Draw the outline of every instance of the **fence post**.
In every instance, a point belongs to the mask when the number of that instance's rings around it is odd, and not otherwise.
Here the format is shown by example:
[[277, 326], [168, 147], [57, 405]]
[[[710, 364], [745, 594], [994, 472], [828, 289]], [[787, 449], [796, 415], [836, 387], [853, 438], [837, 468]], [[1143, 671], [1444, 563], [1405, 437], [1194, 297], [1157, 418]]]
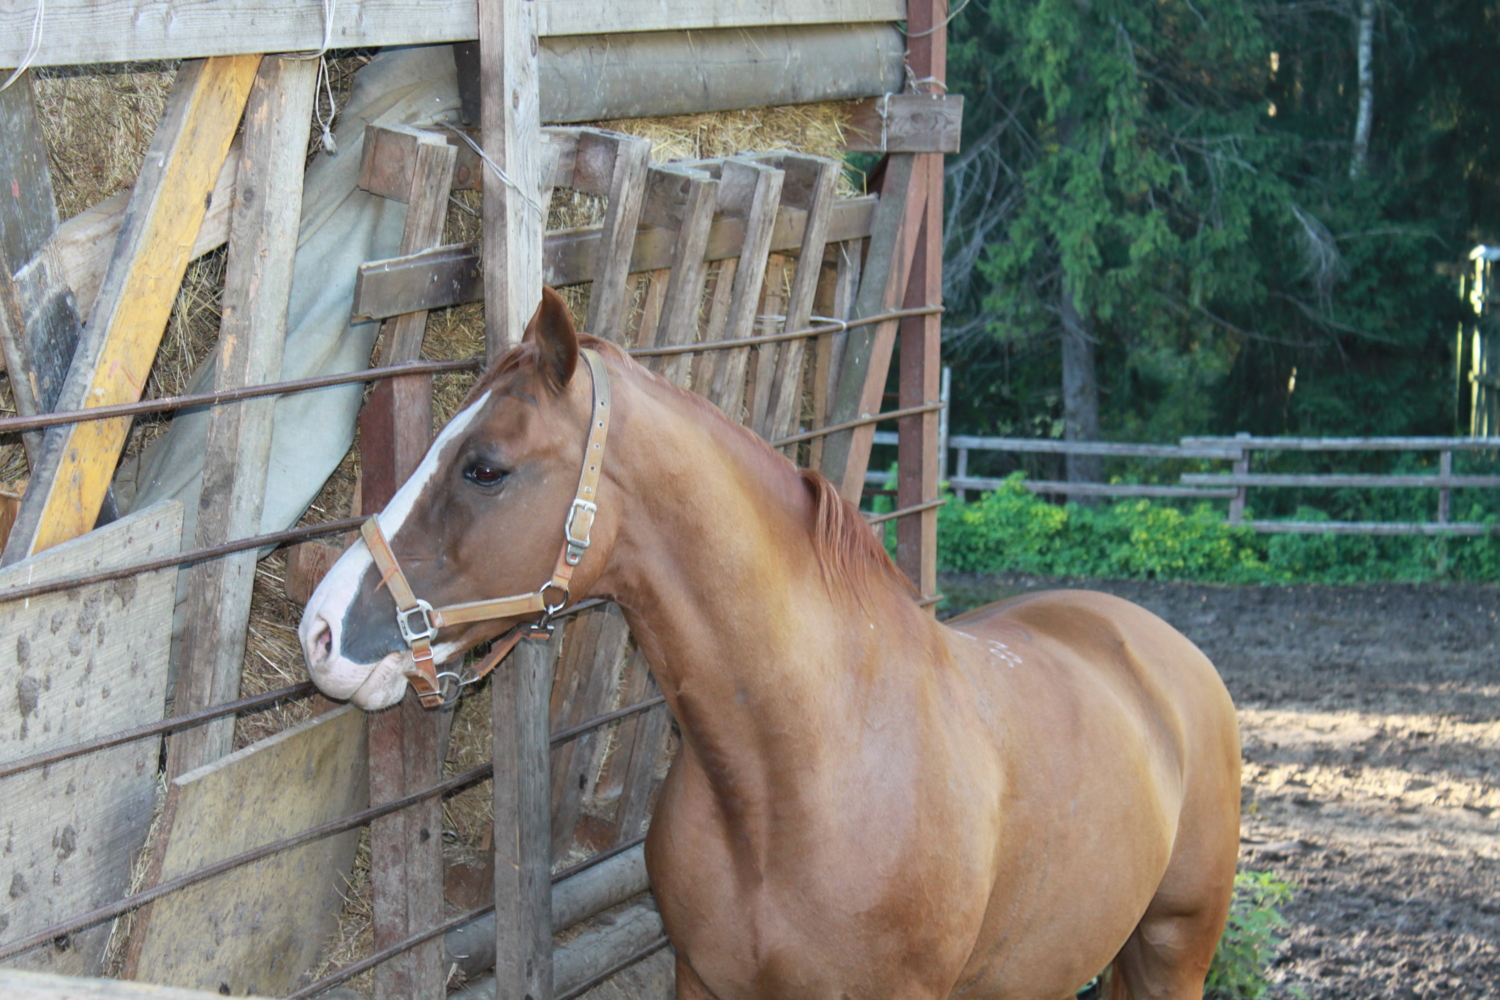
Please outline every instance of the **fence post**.
[[[960, 481], [968, 477], [968, 460], [969, 450], [962, 447], [958, 449], [957, 463], [954, 478]], [[955, 486], [954, 491], [957, 498], [960, 502], [966, 502], [966, 490]]]
[[951, 366], [943, 366], [941, 370], [941, 384], [939, 400], [943, 405], [943, 409], [939, 411], [938, 474], [940, 484], [948, 480], [948, 447], [950, 422], [949, 418], [951, 394]]
[[[1447, 486], [1440, 487], [1437, 521], [1441, 523], [1448, 523], [1450, 516], [1451, 488]], [[1453, 465], [1453, 451], [1444, 449], [1440, 454], [1440, 463], [1439, 476], [1445, 478], [1452, 475]]]
[[[1229, 523], [1234, 524], [1242, 523], [1248, 487], [1241, 485], [1237, 487], [1236, 495], [1230, 500], [1229, 511]], [[1248, 446], [1242, 446], [1238, 457], [1233, 461], [1232, 472], [1238, 474], [1248, 474], [1250, 467], [1250, 450]], [[1247, 432], [1238, 432], [1235, 438], [1246, 439], [1252, 436]]]

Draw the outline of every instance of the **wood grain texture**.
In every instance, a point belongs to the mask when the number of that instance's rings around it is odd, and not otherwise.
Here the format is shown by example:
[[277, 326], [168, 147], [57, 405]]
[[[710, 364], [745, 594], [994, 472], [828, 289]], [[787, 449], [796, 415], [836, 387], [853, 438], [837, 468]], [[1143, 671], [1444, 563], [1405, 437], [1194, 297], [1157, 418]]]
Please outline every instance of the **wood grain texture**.
[[[864, 263], [860, 288], [851, 320], [893, 310], [903, 300], [925, 208], [925, 163], [920, 171], [916, 154], [894, 154], [886, 159], [883, 173], [880, 205], [871, 228], [870, 246]], [[897, 327], [895, 321], [850, 329], [844, 348], [838, 385], [832, 401], [829, 423], [839, 423], [879, 412]], [[874, 424], [863, 428], [829, 435], [824, 442], [821, 471], [840, 488], [841, 495], [857, 504], [863, 489]]]
[[44, 143], [35, 107], [31, 75], [28, 71], [0, 94], [0, 203], [0, 266], [9, 276], [28, 261], [52, 234], [59, 222]]
[[[407, 211], [400, 248], [403, 255], [433, 248], [440, 244], [457, 162], [457, 150], [440, 136], [430, 132], [417, 132], [414, 143], [414, 152], [406, 197]], [[387, 365], [419, 359], [427, 320], [427, 310], [417, 310], [398, 315], [384, 325], [381, 363]], [[425, 450], [427, 434], [421, 445]]]
[[491, 361], [519, 342], [542, 294], [542, 247], [546, 208], [539, 200], [550, 179], [541, 176], [537, 3], [514, 3], [501, 0], [480, 0], [478, 7], [478, 35], [481, 47], [481, 105], [482, 145], [494, 166], [486, 168], [487, 195], [483, 200], [486, 346]]
[[0, 995], [10, 1000], [217, 1000], [219, 993], [157, 986], [152, 984], [97, 978], [89, 978], [0, 969]]
[[952, 154], [960, 151], [964, 97], [960, 95], [936, 94], [890, 94], [866, 99], [855, 104], [845, 127], [846, 146], [850, 152], [899, 152]]
[[[249, 50], [283, 52], [320, 49], [324, 36], [324, 17], [321, 5], [288, 5], [259, 0], [220, 0], [211, 5], [187, 0], [53, 0], [47, 5], [44, 36], [34, 66], [232, 55]], [[906, 15], [906, 0], [715, 0], [686, 4], [668, 4], [655, 0], [625, 0], [605, 5], [593, 0], [541, 0], [526, 5], [534, 7], [539, 35], [608, 34], [624, 26], [639, 31], [902, 20]], [[484, 36], [473, 3], [448, 0], [363, 0], [358, 5], [336, 4], [330, 33], [331, 47], [339, 49], [459, 41]], [[20, 65], [29, 44], [33, 7], [13, 3], [0, 10], [0, 66]], [[226, 30], [226, 25], [253, 25], [255, 30]]]
[[[302, 179], [318, 70], [316, 61], [272, 56], [263, 59], [244, 114], [244, 159], [239, 173], [228, 255], [214, 382], [216, 391], [272, 382], [280, 374], [302, 201]], [[257, 555], [254, 550], [191, 566], [181, 662], [176, 684], [175, 709], [183, 713], [238, 698]], [[267, 398], [213, 407], [209, 416], [195, 538], [196, 547], [211, 547], [260, 532], [276, 400]], [[234, 719], [226, 718], [173, 735], [167, 771], [170, 778], [221, 758], [232, 749]]]
[[[171, 894], [155, 903], [140, 954], [136, 978], [154, 983], [224, 992], [278, 995], [290, 990], [317, 960], [328, 935], [334, 931], [361, 831], [355, 829], [280, 853]], [[363, 712], [343, 705], [175, 779], [178, 815], [162, 867], [162, 878], [171, 878], [357, 811], [369, 798]]]
[[[96, 300], [130, 201], [131, 191], [126, 191], [109, 198], [61, 223], [42, 249], [16, 276], [23, 283], [31, 269], [50, 266], [59, 269], [65, 283], [72, 290], [80, 319], [86, 321]], [[209, 204], [190, 253], [190, 259], [194, 259], [223, 245], [228, 240], [235, 182], [240, 158], [240, 139], [236, 136], [209, 197]]]
[[[139, 399], [215, 182], [218, 177], [260, 61], [259, 56], [238, 56], [183, 64], [179, 71], [140, 177], [85, 337], [81, 340], [58, 402], [59, 409], [103, 405]], [[8, 564], [90, 530], [96, 521], [128, 430], [128, 418], [52, 428], [45, 435], [29, 492], [2, 562]]]
[[[719, 199], [720, 181], [701, 171], [684, 169], [679, 187], [672, 188], [682, 194], [672, 259], [663, 297], [660, 318], [650, 342], [651, 347], [690, 343], [697, 337], [699, 308], [703, 291], [708, 237]], [[684, 385], [691, 365], [689, 354], [652, 359], [650, 366], [675, 384]]]
[[[934, 411], [900, 419], [898, 426], [897, 508], [913, 507], [938, 498], [941, 446], [939, 440], [940, 412]], [[939, 401], [941, 393], [941, 315], [928, 315], [905, 318], [899, 326], [900, 359], [898, 402], [900, 408], [915, 407]], [[942, 304], [942, 262], [943, 188], [941, 155], [921, 154], [929, 160], [926, 171], [926, 208], [903, 308]], [[896, 520], [897, 562], [923, 596], [936, 593], [937, 509], [933, 507]]]
[[491, 682], [494, 735], [494, 817], [497, 996], [550, 1000], [553, 995], [551, 896], [551, 822], [549, 775], [548, 706], [560, 633], [550, 642], [522, 642], [497, 669]]
[[[484, 294], [481, 276], [479, 247], [474, 244], [451, 244], [422, 253], [370, 262], [359, 267], [352, 314], [357, 319], [383, 318], [419, 308], [432, 309], [481, 300]], [[584, 227], [550, 233], [544, 241], [544, 283], [560, 288], [595, 280], [603, 240], [600, 227]], [[671, 264], [676, 229], [647, 225], [633, 233], [634, 245], [628, 265], [628, 274], [665, 269]], [[837, 201], [830, 222], [828, 241], [859, 240], [868, 237], [877, 201], [872, 196]], [[710, 263], [737, 256], [745, 238], [745, 220], [719, 216], [710, 229], [705, 258]], [[805, 212], [781, 211], [772, 235], [772, 252], [797, 249], [804, 236]]]
[[[14, 760], [163, 718], [176, 572], [164, 571], [0, 605], [0, 669], [9, 695], [0, 702], [0, 760]], [[14, 940], [124, 895], [135, 854], [146, 836], [154, 803], [159, 740], [150, 738], [0, 780], [0, 823], [8, 847], [0, 856], [0, 883], [10, 892], [0, 910], [0, 940]], [[0, 588], [63, 579], [125, 566], [179, 550], [182, 506], [174, 501], [157, 505], [0, 572]], [[18, 967], [97, 976], [109, 928], [107, 924], [74, 934], [65, 950], [44, 945], [6, 964]]]
[[[585, 164], [607, 143], [612, 147], [607, 192], [608, 202], [601, 228], [596, 267], [585, 326], [586, 331], [617, 343], [622, 341], [626, 318], [628, 277], [644, 196], [650, 145], [648, 140], [591, 130], [580, 135], [578, 159]], [[582, 178], [575, 177], [574, 187], [582, 183]]]
[[[745, 219], [745, 241], [740, 251], [724, 333], [724, 339], [743, 339], [754, 335], [756, 322], [785, 176], [783, 171], [753, 160], [728, 159], [722, 162], [720, 184], [720, 210]], [[745, 398], [745, 379], [749, 348], [735, 348], [727, 351], [716, 364], [713, 387], [708, 397], [733, 421], [741, 422], [740, 411]]]

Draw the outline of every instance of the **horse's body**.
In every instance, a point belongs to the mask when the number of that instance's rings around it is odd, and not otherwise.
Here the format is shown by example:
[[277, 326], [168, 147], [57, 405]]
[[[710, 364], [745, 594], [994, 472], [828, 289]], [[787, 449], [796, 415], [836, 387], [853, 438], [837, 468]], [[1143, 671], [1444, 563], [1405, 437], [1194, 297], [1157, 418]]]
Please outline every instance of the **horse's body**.
[[[652, 822], [646, 850], [652, 885], [677, 954], [679, 998], [1067, 998], [1114, 959], [1117, 996], [1197, 998], [1227, 913], [1238, 846], [1239, 752], [1233, 707], [1212, 666], [1193, 645], [1157, 617], [1120, 599], [1080, 590], [1033, 595], [978, 610], [945, 627], [926, 615], [851, 506], [708, 406], [605, 348], [615, 402], [592, 545], [578, 569], [573, 596], [607, 594], [621, 605], [684, 735]], [[545, 578], [581, 455], [589, 411], [588, 377], [573, 378], [577, 344], [560, 305], [547, 299], [532, 326], [535, 343], [493, 371], [380, 521], [418, 590], [435, 604], [512, 593]], [[356, 545], [309, 602], [302, 633], [313, 675], [330, 694], [376, 708], [400, 699], [405, 651], [369, 555]], [[459, 629], [438, 651], [447, 657], [501, 631], [503, 623]], [[508, 473], [498, 491], [476, 487], [476, 461]]]

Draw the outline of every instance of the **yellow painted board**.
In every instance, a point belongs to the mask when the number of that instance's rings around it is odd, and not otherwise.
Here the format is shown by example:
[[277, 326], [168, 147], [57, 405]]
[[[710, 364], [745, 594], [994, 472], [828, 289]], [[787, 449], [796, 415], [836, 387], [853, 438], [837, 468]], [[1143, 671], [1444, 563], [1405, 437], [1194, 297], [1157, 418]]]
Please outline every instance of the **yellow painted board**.
[[[175, 106], [171, 106], [149, 154], [146, 171], [132, 196], [126, 222], [93, 311], [91, 326], [103, 330], [81, 405], [92, 407], [139, 400], [213, 192], [261, 59], [260, 55], [218, 57], [185, 65], [179, 72], [197, 76], [183, 84]], [[83, 423], [60, 430], [67, 438], [61, 447], [27, 551], [32, 554], [80, 535], [93, 528], [129, 429], [129, 419]]]

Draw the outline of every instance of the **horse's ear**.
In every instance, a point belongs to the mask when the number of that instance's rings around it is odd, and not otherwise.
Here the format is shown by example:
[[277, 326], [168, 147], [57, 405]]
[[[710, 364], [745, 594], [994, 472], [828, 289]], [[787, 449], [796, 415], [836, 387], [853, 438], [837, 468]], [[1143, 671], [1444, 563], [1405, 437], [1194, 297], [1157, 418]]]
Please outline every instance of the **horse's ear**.
[[577, 334], [569, 310], [560, 295], [550, 287], [544, 287], [541, 301], [523, 336], [523, 341], [535, 341], [539, 350], [539, 359], [551, 379], [560, 387], [568, 385], [576, 368], [579, 350]]

